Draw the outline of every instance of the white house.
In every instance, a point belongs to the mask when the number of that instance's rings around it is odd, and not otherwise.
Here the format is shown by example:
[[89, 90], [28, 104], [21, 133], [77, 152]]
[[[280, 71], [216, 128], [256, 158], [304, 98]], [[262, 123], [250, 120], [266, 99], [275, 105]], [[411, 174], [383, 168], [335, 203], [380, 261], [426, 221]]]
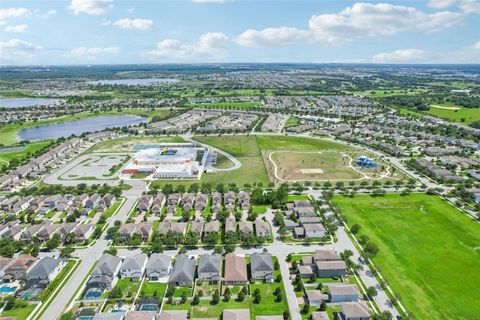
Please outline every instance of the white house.
[[122, 278], [132, 278], [133, 281], [137, 281], [142, 278], [147, 264], [147, 255], [142, 253], [137, 254], [131, 257], [125, 258], [120, 268], [120, 274]]

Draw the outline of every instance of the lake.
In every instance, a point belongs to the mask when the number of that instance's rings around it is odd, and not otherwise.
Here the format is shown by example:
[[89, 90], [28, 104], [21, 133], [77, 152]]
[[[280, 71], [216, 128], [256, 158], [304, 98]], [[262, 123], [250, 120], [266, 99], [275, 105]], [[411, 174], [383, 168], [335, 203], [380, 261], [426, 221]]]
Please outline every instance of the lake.
[[129, 126], [147, 122], [148, 118], [132, 115], [113, 115], [109, 116], [99, 116], [76, 120], [62, 122], [51, 124], [41, 125], [34, 127], [23, 129], [17, 133], [21, 141], [27, 140], [31, 141], [38, 140], [54, 139], [62, 137], [68, 137], [73, 134], [77, 135], [81, 135], [82, 133], [100, 131], [109, 128]]
[[149, 78], [147, 79], [125, 79], [107, 80], [91, 81], [87, 82], [87, 84], [94, 85], [105, 85], [103, 84], [110, 85], [145, 85], [157, 83], [175, 83], [179, 81], [180, 80], [168, 78]]
[[59, 101], [59, 99], [47, 98], [10, 98], [8, 99], [0, 99], [0, 107], [13, 108], [29, 107], [43, 105], [50, 105], [55, 103]]

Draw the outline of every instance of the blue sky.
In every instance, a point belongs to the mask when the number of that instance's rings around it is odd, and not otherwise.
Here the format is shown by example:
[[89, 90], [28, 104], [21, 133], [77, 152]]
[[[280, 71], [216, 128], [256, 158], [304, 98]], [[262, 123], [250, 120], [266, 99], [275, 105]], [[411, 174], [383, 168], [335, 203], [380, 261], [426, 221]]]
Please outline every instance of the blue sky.
[[480, 63], [480, 0], [451, 0], [363, 2], [349, 1], [286, 1], [199, 0], [165, 1], [88, 0], [50, 1], [15, 1], [1, 0], [0, 5], [0, 65], [57, 64], [149, 63], [228, 62], [298, 62], [421, 63]]

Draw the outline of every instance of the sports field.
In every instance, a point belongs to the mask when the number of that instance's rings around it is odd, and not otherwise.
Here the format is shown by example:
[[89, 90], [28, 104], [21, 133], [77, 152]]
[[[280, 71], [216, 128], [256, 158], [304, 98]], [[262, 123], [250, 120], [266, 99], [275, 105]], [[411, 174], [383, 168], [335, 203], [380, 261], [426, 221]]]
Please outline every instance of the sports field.
[[424, 194], [413, 194], [403, 197], [395, 193], [382, 197], [360, 196], [351, 197], [335, 196], [333, 200], [348, 219], [349, 226], [357, 223], [362, 227], [358, 235], [366, 235], [379, 246], [380, 250], [374, 261], [394, 291], [400, 294], [400, 299], [406, 308], [415, 315], [416, 319], [479, 319], [480, 311], [480, 230], [480, 224], [471, 220], [441, 198]]
[[4, 166], [8, 166], [11, 160], [16, 160], [21, 161], [33, 154], [46, 148], [50, 145], [51, 141], [41, 141], [39, 142], [35, 142], [29, 143], [24, 146], [13, 147], [10, 149], [4, 149], [4, 151], [0, 151], [0, 169]]

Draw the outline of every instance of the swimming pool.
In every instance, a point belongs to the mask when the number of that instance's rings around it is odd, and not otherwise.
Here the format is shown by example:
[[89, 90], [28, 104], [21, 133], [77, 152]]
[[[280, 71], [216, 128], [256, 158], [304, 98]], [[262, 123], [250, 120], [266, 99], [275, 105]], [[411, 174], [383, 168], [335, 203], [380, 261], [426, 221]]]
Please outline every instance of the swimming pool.
[[13, 293], [16, 291], [17, 287], [15, 286], [4, 286], [0, 287], [0, 294], [4, 294]]
[[156, 311], [158, 310], [158, 306], [154, 304], [145, 304], [140, 307], [140, 311]]
[[89, 289], [85, 294], [84, 298], [87, 299], [99, 299], [102, 294], [102, 292], [98, 290], [94, 289]]

